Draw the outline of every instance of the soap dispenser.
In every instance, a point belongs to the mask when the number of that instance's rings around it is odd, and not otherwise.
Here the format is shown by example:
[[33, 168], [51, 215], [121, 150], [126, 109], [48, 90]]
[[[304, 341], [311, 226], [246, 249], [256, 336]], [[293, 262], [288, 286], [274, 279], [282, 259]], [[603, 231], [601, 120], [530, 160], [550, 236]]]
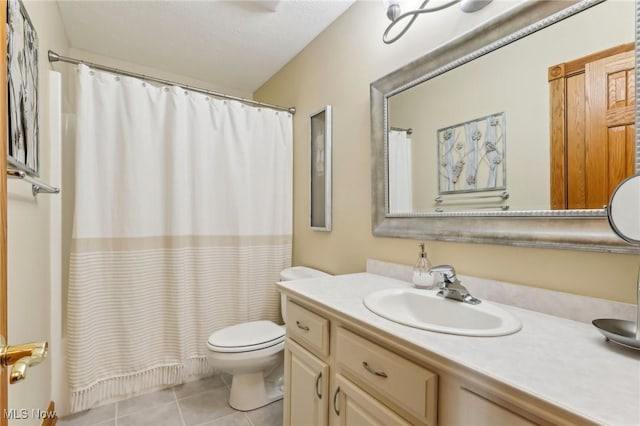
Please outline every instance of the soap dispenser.
[[412, 281], [416, 287], [427, 289], [433, 289], [435, 282], [435, 278], [429, 271], [432, 265], [427, 256], [425, 249], [425, 244], [421, 242], [419, 256], [413, 271], [413, 277]]

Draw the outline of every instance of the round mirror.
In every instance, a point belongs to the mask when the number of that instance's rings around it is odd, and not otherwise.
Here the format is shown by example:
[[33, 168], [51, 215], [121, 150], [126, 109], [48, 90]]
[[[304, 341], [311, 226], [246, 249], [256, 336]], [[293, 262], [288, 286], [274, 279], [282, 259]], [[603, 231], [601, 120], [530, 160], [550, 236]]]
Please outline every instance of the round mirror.
[[640, 244], [640, 175], [634, 175], [622, 181], [616, 188], [611, 196], [609, 204], [606, 209], [609, 222], [614, 232], [623, 239], [632, 244]]

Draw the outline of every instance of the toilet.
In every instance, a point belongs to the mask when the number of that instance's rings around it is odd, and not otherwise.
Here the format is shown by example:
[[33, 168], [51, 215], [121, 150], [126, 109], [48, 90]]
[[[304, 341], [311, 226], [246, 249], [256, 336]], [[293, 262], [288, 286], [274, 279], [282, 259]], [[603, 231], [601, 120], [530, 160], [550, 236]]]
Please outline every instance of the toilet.
[[[210, 335], [207, 342], [208, 352], [207, 356], [209, 364], [212, 368], [233, 375], [228, 404], [236, 410], [247, 411], [261, 407], [282, 398], [284, 385], [283, 370], [283, 361], [285, 334], [285, 327], [270, 321], [254, 321], [226, 327]], [[285, 269], [280, 274], [281, 281], [288, 281], [329, 276], [327, 273], [307, 267], [298, 266]], [[286, 298], [282, 294], [281, 299], [282, 318], [286, 322], [285, 302]]]

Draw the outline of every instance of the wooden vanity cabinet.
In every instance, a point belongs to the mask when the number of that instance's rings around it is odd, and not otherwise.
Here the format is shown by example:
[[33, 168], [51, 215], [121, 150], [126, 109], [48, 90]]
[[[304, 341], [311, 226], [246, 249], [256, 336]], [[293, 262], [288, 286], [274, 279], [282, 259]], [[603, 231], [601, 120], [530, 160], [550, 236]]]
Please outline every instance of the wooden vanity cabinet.
[[285, 369], [284, 425], [298, 425], [321, 426], [328, 424], [329, 390], [329, 365], [315, 356], [288, 337], [285, 346], [284, 357]]
[[329, 353], [329, 343], [330, 323], [328, 319], [300, 305], [288, 300], [286, 305], [287, 319], [286, 331], [287, 335], [284, 353], [284, 368], [285, 380], [283, 421], [285, 425], [326, 426], [329, 422], [329, 386], [330, 382]]
[[[336, 426], [405, 425], [418, 424], [428, 426], [436, 426], [436, 412], [437, 378], [433, 373], [339, 326], [340, 323], [293, 301], [287, 301], [287, 340], [285, 346], [285, 388], [283, 422], [287, 426], [309, 426], [332, 425]], [[412, 413], [404, 416], [380, 400], [386, 401], [395, 399], [397, 405]], [[417, 416], [430, 421], [417, 421], [413, 415]]]
[[287, 313], [294, 312], [293, 317], [287, 316], [287, 339], [285, 347], [285, 371], [284, 426], [367, 426], [374, 425], [469, 426], [591, 425], [595, 423], [449, 361], [408, 346], [376, 331], [308, 302], [287, 300]]

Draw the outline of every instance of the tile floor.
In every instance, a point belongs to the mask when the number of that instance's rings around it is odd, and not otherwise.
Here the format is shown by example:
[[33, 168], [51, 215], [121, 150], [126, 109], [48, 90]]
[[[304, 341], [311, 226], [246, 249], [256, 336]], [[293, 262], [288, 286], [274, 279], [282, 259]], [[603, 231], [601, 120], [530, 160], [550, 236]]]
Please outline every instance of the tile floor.
[[99, 407], [59, 419], [57, 426], [253, 426], [282, 426], [282, 400], [249, 412], [240, 412], [233, 409], [228, 405], [229, 387], [229, 377], [214, 376], [130, 399]]

